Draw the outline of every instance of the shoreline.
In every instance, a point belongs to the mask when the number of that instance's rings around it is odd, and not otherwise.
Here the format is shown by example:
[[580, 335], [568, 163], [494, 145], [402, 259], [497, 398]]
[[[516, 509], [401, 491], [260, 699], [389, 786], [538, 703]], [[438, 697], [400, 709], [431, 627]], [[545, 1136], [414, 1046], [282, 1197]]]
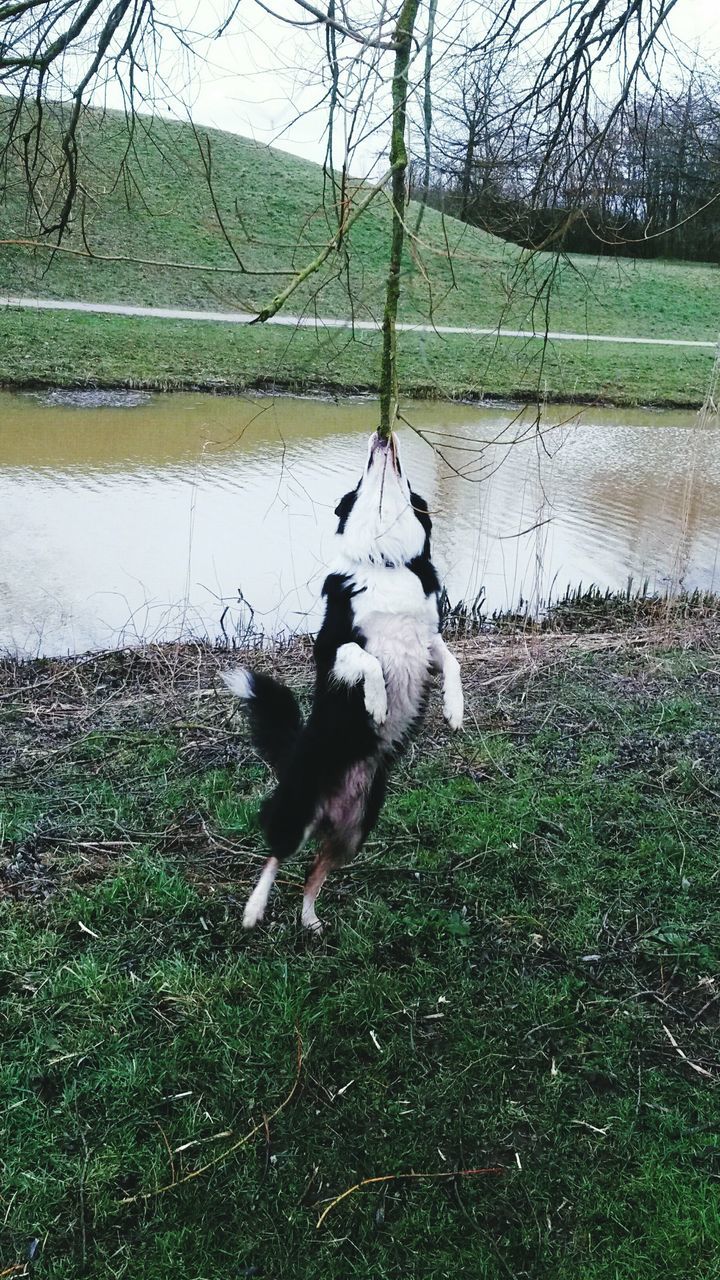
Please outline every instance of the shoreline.
[[[325, 400], [336, 400], [340, 398], [371, 400], [380, 399], [376, 388], [325, 381], [273, 378], [260, 375], [256, 378], [234, 382], [229, 380], [139, 379], [104, 379], [84, 378], [66, 379], [35, 377], [29, 379], [0, 377], [0, 391], [18, 394], [45, 391], [141, 391], [157, 394], [205, 394], [229, 397], [251, 394]], [[644, 399], [633, 396], [606, 396], [581, 393], [573, 395], [549, 392], [541, 397], [530, 396], [526, 390], [493, 393], [475, 391], [471, 388], [451, 394], [441, 393], [430, 384], [401, 388], [403, 400], [472, 405], [479, 407], [518, 409], [523, 407], [549, 405], [627, 409], [700, 411], [703, 401], [700, 397]]]
[[[379, 383], [381, 344], [377, 333], [359, 333], [352, 339], [337, 330], [322, 335], [311, 329], [260, 328], [78, 312], [31, 311], [0, 312], [0, 385], [18, 391], [52, 387], [138, 390], [236, 395], [251, 392], [335, 396], [376, 395]], [[601, 405], [619, 408], [697, 409], [705, 399], [713, 374], [712, 350], [574, 343], [541, 344], [509, 339], [494, 343], [468, 338], [403, 332], [399, 335], [400, 393], [403, 398], [441, 402]]]
[[[633, 652], [646, 647], [669, 647], [690, 650], [720, 646], [720, 598], [697, 592], [690, 596], [667, 600], [653, 595], [628, 599], [620, 595], [604, 599], [600, 593], [588, 600], [557, 602], [551, 621], [520, 620], [512, 614], [482, 623], [465, 622], [463, 616], [451, 618], [441, 633], [464, 662], [540, 660], [545, 653], [554, 658], [572, 653], [588, 654], [607, 650]], [[64, 653], [27, 656], [0, 647], [0, 705], [11, 700], [12, 693], [2, 687], [12, 678], [36, 671], [42, 678], [34, 685], [21, 678], [16, 687], [20, 695], [48, 684], [45, 674], [51, 668], [51, 682], [82, 668], [128, 662], [189, 658], [217, 669], [231, 661], [300, 672], [310, 681], [313, 673], [313, 631], [284, 636], [255, 633], [235, 642], [191, 636], [165, 640], [140, 640], [136, 643]]]

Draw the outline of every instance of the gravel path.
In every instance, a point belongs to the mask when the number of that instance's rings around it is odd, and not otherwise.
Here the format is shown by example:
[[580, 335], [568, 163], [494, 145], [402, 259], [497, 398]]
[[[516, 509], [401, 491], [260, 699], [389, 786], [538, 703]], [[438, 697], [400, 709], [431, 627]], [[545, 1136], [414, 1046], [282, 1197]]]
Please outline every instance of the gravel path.
[[[0, 296], [0, 307], [7, 307], [62, 311], [72, 311], [194, 321], [207, 321], [249, 325], [256, 317], [251, 313], [201, 310], [47, 299], [38, 299], [10, 296]], [[717, 345], [714, 341], [563, 332], [551, 332], [494, 328], [397, 323], [398, 331], [481, 337], [487, 337], [625, 344], [714, 349]], [[382, 323], [373, 321], [352, 321], [345, 319], [326, 317], [318, 318], [279, 314], [264, 323], [294, 328], [345, 329], [353, 328], [362, 331], [379, 331]]]

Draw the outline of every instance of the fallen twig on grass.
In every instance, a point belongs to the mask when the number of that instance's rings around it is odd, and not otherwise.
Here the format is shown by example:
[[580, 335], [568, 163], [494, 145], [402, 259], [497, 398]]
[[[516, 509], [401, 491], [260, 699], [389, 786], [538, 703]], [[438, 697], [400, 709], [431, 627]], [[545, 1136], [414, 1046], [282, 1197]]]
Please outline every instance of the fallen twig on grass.
[[665, 1024], [661, 1024], [671, 1044], [683, 1061], [685, 1061], [690, 1068], [703, 1077], [715, 1080], [714, 1074], [710, 1071], [691, 1061], [681, 1048], [672, 1034]]
[[202, 1166], [152, 1191], [137, 1193], [119, 1200], [119, 1205], [127, 1205], [151, 1199], [192, 1181], [223, 1162], [260, 1132], [268, 1134], [270, 1122], [280, 1114], [293, 1098], [299, 1084], [303, 1061], [303, 1047], [301, 1033], [297, 1030], [297, 1070], [291, 1089], [283, 1100], [268, 1116], [264, 1116], [252, 1129], [229, 1147]]
[[466, 1169], [450, 1172], [414, 1172], [374, 1176], [363, 1180], [347, 1189], [334, 1199], [330, 1203], [321, 1214], [315, 1227], [320, 1228], [331, 1211], [343, 1200], [356, 1191], [368, 1185], [405, 1180], [430, 1179], [456, 1179], [462, 1177], [494, 1174], [499, 1175], [505, 1172], [504, 1168], [500, 1166]]

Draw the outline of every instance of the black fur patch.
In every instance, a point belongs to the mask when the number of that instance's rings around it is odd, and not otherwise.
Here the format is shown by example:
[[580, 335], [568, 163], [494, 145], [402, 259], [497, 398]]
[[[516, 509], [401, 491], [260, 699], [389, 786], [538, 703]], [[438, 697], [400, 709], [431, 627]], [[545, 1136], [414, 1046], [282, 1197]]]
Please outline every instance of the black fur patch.
[[[359, 594], [348, 574], [329, 574], [323, 586], [326, 608], [324, 621], [315, 643], [315, 656], [317, 672], [315, 695], [310, 716], [287, 757], [283, 759], [277, 787], [261, 808], [260, 819], [271, 853], [282, 860], [297, 850], [321, 803], [339, 787], [348, 770], [362, 761], [378, 757], [378, 736], [365, 707], [362, 683], [349, 687], [334, 681], [331, 676], [338, 648], [351, 641], [365, 648], [365, 636], [355, 627], [352, 605], [352, 596]], [[380, 782], [371, 791], [371, 808], [376, 820], [382, 793]]]
[[257, 752], [276, 773], [280, 773], [283, 760], [287, 758], [303, 726], [303, 719], [295, 696], [289, 688], [263, 673], [252, 672], [253, 696], [245, 703], [250, 723], [253, 744]]
[[355, 626], [352, 600], [355, 595], [361, 593], [365, 589], [355, 587], [349, 574], [332, 573], [327, 576], [321, 592], [327, 603], [324, 620], [315, 642], [314, 650], [318, 676], [318, 681], [326, 679], [334, 663], [337, 650], [342, 644], [354, 642], [364, 649], [366, 642], [363, 633]]
[[422, 554], [422, 557], [430, 559], [430, 543], [432, 528], [432, 523], [427, 502], [421, 496], [416, 493], [411, 491], [411, 504], [416, 517], [423, 527], [425, 534], [425, 541]]
[[338, 535], [343, 533], [349, 516], [356, 502], [360, 485], [360, 481], [355, 490], [348, 492], [343, 496], [335, 509], [335, 514], [339, 520], [337, 531]]
[[426, 597], [440, 591], [440, 582], [434, 566], [427, 555], [422, 555], [415, 558], [405, 566], [418, 577]]

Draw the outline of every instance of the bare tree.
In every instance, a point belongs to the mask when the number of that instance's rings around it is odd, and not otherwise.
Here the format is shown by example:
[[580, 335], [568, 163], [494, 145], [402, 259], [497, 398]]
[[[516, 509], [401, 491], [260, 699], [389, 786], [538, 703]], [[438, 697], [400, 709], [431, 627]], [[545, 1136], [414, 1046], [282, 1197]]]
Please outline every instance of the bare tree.
[[[390, 433], [397, 413], [396, 323], [406, 240], [419, 256], [418, 236], [407, 227], [407, 136], [409, 121], [416, 120], [422, 132], [427, 172], [432, 124], [432, 80], [453, 61], [463, 69], [464, 111], [471, 127], [464, 159], [463, 198], [469, 197], [469, 176], [481, 164], [487, 176], [512, 155], [508, 140], [524, 130], [534, 149], [533, 198], [550, 184], [564, 187], [567, 205], [597, 169], [597, 157], [641, 85], [673, 54], [666, 36], [669, 15], [683, 0], [540, 0], [495, 0], [442, 11], [433, 0], [285, 0], [282, 13], [263, 0], [252, 0], [283, 26], [316, 33], [328, 123], [327, 170], [330, 229], [327, 241], [258, 315], [260, 322], [272, 316], [334, 253], [348, 255], [347, 232], [387, 182], [393, 212], [382, 336], [381, 431]], [[158, 81], [160, 46], [167, 41], [189, 56], [198, 41], [222, 37], [245, 21], [246, 5], [230, 0], [220, 21], [197, 31], [172, 22], [149, 0], [0, 0], [0, 89], [12, 96], [0, 145], [0, 161], [20, 157], [41, 233], [61, 246], [82, 186], [79, 127], [85, 105], [110, 77], [121, 82], [131, 131], [144, 95]], [[374, 187], [350, 182], [350, 166], [359, 146], [374, 137], [389, 156], [385, 179]], [[47, 114], [54, 115], [59, 142], [50, 198], [36, 199], [38, 171], [46, 166]], [[612, 90], [606, 111], [598, 117], [596, 79], [612, 65]], [[207, 183], [212, 188], [212, 155], [199, 141]], [[62, 106], [49, 112], [49, 102], [63, 98]], [[228, 234], [240, 271], [244, 265]], [[339, 133], [342, 156], [335, 155]]]
[[604, 125], [609, 108], [600, 101], [587, 121], [579, 164], [570, 139], [561, 140], [550, 159], [536, 137], [536, 122], [528, 119], [511, 132], [505, 128], [506, 109], [499, 88], [491, 95], [482, 91], [482, 79], [490, 74], [483, 59], [476, 68], [471, 62], [439, 124], [432, 166], [434, 186], [427, 197], [461, 219], [533, 249], [562, 229], [564, 250], [591, 253], [615, 251], [643, 256], [660, 255], [712, 260], [720, 253], [720, 85], [714, 76], [692, 72], [685, 84], [636, 94], [608, 130]]

